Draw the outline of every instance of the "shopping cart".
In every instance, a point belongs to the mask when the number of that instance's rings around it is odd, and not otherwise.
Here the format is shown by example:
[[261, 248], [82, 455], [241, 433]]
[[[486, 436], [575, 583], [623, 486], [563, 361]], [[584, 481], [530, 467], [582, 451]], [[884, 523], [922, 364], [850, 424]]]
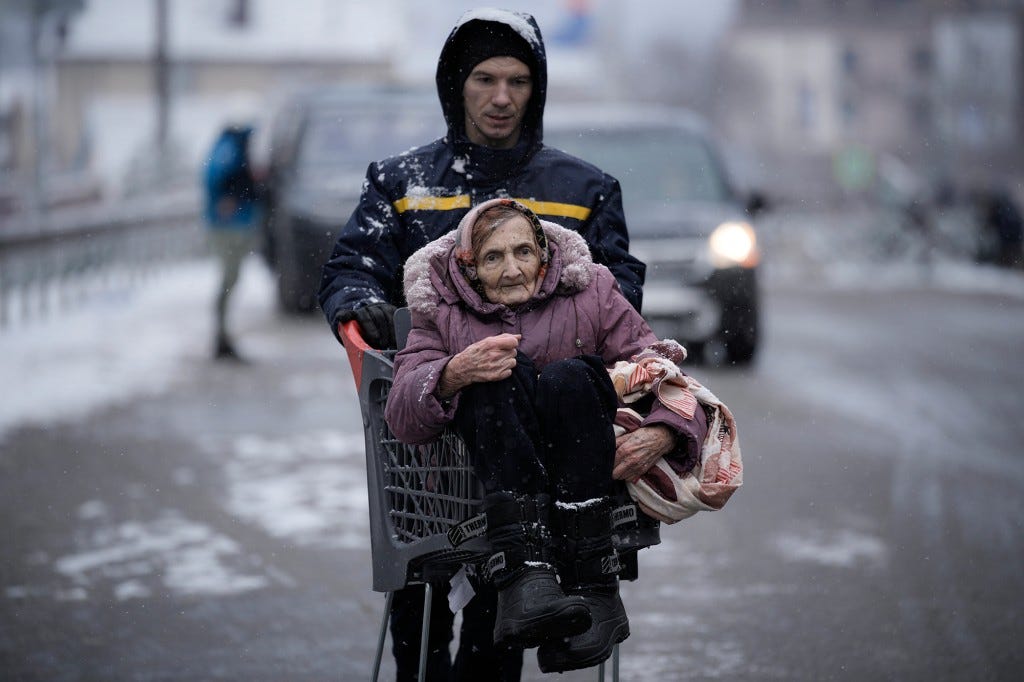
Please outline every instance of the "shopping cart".
[[[420, 643], [419, 679], [424, 679], [433, 585], [446, 582], [464, 565], [481, 563], [491, 554], [485, 537], [477, 537], [453, 543], [450, 531], [481, 514], [483, 493], [462, 439], [452, 431], [445, 431], [438, 440], [426, 445], [408, 445], [397, 441], [384, 420], [384, 409], [392, 381], [395, 350], [383, 351], [370, 348], [361, 336], [357, 323], [351, 320], [338, 328], [347, 353], [358, 394], [364, 427], [372, 561], [372, 589], [387, 594], [371, 680], [378, 678], [394, 591], [416, 583], [425, 585], [423, 624]], [[660, 524], [640, 512], [622, 487], [617, 504], [616, 518], [628, 521], [617, 527], [612, 539], [624, 568], [619, 577], [628, 581], [637, 578], [637, 550], [660, 543]], [[411, 324], [408, 309], [398, 309], [395, 324], [399, 349], [403, 347]], [[618, 680], [618, 646], [613, 655], [613, 679]], [[604, 680], [604, 663], [599, 668], [599, 679]]]

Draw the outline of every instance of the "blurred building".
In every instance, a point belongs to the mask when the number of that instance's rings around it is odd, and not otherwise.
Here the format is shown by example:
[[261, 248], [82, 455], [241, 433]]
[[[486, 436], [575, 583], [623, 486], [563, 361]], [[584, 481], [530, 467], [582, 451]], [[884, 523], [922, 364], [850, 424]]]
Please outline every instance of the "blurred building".
[[1021, 1], [1004, 0], [746, 0], [725, 42], [720, 70], [723, 82], [715, 102], [716, 119], [728, 136], [762, 152], [771, 164], [784, 159], [810, 194], [853, 189], [869, 181], [874, 160], [887, 153], [903, 160], [927, 176], [956, 179], [980, 172], [1020, 173], [1022, 160], [1017, 150], [1024, 137], [1021, 39], [1024, 13]]
[[[69, 23], [82, 8], [83, 0], [4, 0], [0, 5], [0, 216], [22, 209], [61, 203], [92, 194], [97, 187], [57, 173], [49, 153], [52, 146], [50, 119], [52, 98], [55, 87], [54, 60], [63, 48]], [[45, 193], [43, 180], [52, 176]]]
[[[22, 87], [0, 87], [0, 160], [12, 173], [32, 165], [32, 154], [46, 155], [45, 164], [53, 169], [88, 168], [120, 190], [121, 181], [144, 182], [162, 146], [172, 165], [192, 165], [208, 146], [217, 127], [230, 118], [257, 120], [265, 114], [273, 96], [301, 86], [325, 82], [383, 80], [392, 78], [396, 46], [407, 38], [398, 0], [376, 0], [373, 4], [349, 0], [149, 0], [77, 0], [81, 10], [60, 27], [60, 44], [44, 51], [35, 71], [3, 68], [2, 82], [9, 83], [21, 72]], [[1, 39], [25, 34], [38, 5], [61, 4], [42, 0], [12, 0], [3, 4]], [[45, 107], [37, 124], [48, 133], [46, 148], [39, 151], [31, 133], [33, 112], [41, 102]], [[23, 54], [22, 62], [32, 65], [32, 41], [20, 40], [21, 49], [5, 48], [4, 53]], [[31, 81], [45, 80], [43, 97], [35, 98]], [[0, 66], [14, 66], [13, 56]]]
[[[0, 5], [0, 204], [12, 174], [32, 176], [36, 167], [47, 167], [43, 180], [52, 188], [56, 172], [74, 171], [100, 178], [109, 194], [154, 186], [170, 172], [184, 179], [205, 152], [217, 127], [227, 119], [248, 118], [260, 122], [289, 91], [327, 82], [409, 82], [424, 86], [432, 85], [438, 52], [458, 15], [476, 3], [448, 0], [427, 3], [409, 0], [1, 0]], [[653, 99], [692, 104], [691, 95], [707, 92], [706, 57], [731, 16], [736, 0], [716, 0], [713, 6], [698, 0], [639, 0], [627, 3], [610, 0], [516, 0], [513, 8], [532, 13], [543, 28], [548, 50], [551, 100], [592, 99]], [[49, 10], [58, 5], [76, 8], [58, 20]], [[49, 18], [36, 21], [42, 7]], [[33, 42], [34, 29], [44, 39]]]

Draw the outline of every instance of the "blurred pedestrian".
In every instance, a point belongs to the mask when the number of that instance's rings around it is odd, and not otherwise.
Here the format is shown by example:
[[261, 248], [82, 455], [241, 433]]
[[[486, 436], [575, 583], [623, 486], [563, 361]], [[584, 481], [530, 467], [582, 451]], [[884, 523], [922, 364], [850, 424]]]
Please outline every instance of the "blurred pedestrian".
[[[588, 244], [595, 261], [608, 267], [629, 303], [639, 311], [646, 266], [628, 253], [629, 242], [618, 181], [592, 165], [543, 144], [542, 122], [547, 90], [546, 54], [540, 30], [532, 15], [502, 10], [482, 9], [465, 12], [446, 40], [438, 60], [436, 83], [448, 134], [426, 145], [369, 165], [359, 204], [342, 231], [324, 271], [318, 299], [335, 336], [340, 323], [355, 319], [365, 340], [374, 348], [395, 348], [393, 317], [396, 306], [405, 305], [402, 287], [404, 261], [416, 251], [454, 228], [472, 207], [495, 197], [514, 198], [545, 220], [553, 220], [579, 233]], [[454, 618], [448, 607], [446, 586], [435, 586], [427, 679], [520, 679], [522, 649], [495, 649], [492, 638], [496, 600], [493, 585], [478, 583], [476, 597], [464, 608], [460, 645], [453, 668], [448, 651]], [[396, 591], [391, 614], [391, 631], [399, 681], [416, 678], [424, 588], [419, 586]]]
[[215, 328], [213, 356], [217, 359], [241, 360], [227, 328], [227, 314], [228, 304], [238, 280], [242, 263], [255, 246], [260, 209], [257, 182], [250, 163], [248, 144], [252, 133], [252, 126], [233, 124], [224, 128], [213, 145], [205, 166], [206, 218], [210, 246], [220, 265], [220, 278], [215, 297]]

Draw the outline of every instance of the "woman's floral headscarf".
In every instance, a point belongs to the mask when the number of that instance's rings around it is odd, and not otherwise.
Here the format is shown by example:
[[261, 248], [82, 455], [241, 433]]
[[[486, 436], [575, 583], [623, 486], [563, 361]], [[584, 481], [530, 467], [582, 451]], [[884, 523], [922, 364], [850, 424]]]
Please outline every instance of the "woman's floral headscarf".
[[526, 217], [531, 223], [538, 246], [541, 266], [537, 277], [543, 280], [550, 257], [547, 237], [537, 215], [526, 206], [512, 199], [500, 198], [487, 201], [475, 207], [463, 217], [458, 226], [456, 236], [455, 256], [460, 270], [476, 289], [479, 282], [472, 245], [474, 229], [483, 213], [494, 206], [506, 206]]

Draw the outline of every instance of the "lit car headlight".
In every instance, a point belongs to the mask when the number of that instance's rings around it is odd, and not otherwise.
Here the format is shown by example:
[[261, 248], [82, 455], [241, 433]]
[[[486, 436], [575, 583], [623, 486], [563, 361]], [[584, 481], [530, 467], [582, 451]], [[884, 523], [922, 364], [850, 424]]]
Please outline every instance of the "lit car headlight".
[[714, 230], [709, 239], [709, 246], [713, 264], [717, 267], [753, 267], [757, 265], [759, 258], [755, 232], [747, 222], [726, 222], [721, 224]]

